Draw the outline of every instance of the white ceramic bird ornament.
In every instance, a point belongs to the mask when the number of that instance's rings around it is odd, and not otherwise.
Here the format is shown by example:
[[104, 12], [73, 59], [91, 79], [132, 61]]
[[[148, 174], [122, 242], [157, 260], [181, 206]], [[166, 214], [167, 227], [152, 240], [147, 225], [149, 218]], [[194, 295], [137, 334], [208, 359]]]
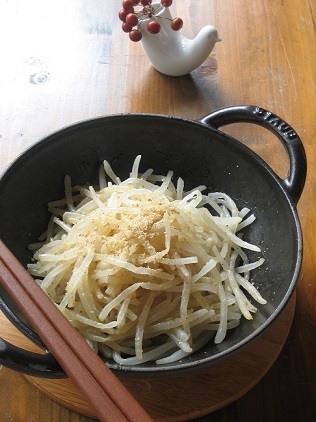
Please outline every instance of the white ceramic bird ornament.
[[[144, 50], [155, 69], [164, 74], [170, 76], [180, 76], [188, 74], [203, 63], [210, 54], [217, 42], [221, 41], [216, 30], [213, 26], [209, 25], [201, 29], [197, 36], [193, 39], [186, 38], [180, 31], [184, 22], [179, 18], [173, 19], [169, 9], [173, 0], [161, 0], [160, 2], [124, 0], [123, 3], [123, 9], [118, 15], [123, 22], [122, 29], [129, 34], [131, 41], [141, 41]], [[137, 5], [141, 6], [141, 10], [136, 10]]]

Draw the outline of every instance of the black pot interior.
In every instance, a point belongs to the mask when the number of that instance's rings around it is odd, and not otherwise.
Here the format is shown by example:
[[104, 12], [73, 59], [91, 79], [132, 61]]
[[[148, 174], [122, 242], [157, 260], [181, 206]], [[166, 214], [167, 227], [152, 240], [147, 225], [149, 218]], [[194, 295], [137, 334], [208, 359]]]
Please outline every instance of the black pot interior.
[[[173, 170], [176, 178], [180, 176], [184, 179], [186, 188], [190, 189], [204, 183], [210, 191], [223, 191], [232, 197], [240, 207], [248, 206], [258, 218], [246, 233], [246, 240], [261, 247], [265, 262], [263, 266], [253, 272], [252, 280], [269, 303], [264, 306], [258, 305], [258, 311], [251, 322], [243, 321], [240, 327], [230, 332], [224, 342], [219, 345], [210, 344], [200, 351], [178, 363], [168, 365], [162, 368], [150, 363], [130, 368], [118, 367], [109, 361], [110, 368], [135, 373], [139, 371], [151, 373], [164, 369], [164, 371], [195, 367], [197, 363], [207, 364], [246, 344], [269, 324], [281, 310], [291, 294], [296, 282], [300, 265], [302, 244], [300, 230], [295, 208], [274, 173], [255, 154], [238, 142], [219, 131], [210, 129], [200, 123], [162, 116], [144, 115], [122, 115], [97, 119], [79, 124], [54, 134], [38, 143], [16, 160], [0, 180], [0, 222], [0, 237], [24, 266], [31, 258], [26, 245], [35, 241], [45, 229], [48, 221], [47, 202], [63, 197], [63, 179], [66, 174], [70, 175], [73, 182], [79, 184], [96, 181], [98, 168], [104, 159], [110, 161], [116, 173], [123, 179], [128, 176], [134, 159], [138, 154], [142, 154], [141, 171], [154, 167], [155, 173], [166, 174], [168, 170]], [[0, 293], [14, 314], [20, 314], [2, 289]], [[253, 259], [259, 254], [250, 254]]]

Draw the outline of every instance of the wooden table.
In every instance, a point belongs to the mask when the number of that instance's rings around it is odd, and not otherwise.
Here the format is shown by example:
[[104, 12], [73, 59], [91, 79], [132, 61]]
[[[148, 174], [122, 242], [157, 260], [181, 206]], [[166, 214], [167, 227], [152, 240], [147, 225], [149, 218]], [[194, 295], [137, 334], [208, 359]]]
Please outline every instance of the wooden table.
[[[315, 34], [316, 4], [314, 0], [255, 0], [251, 1], [175, 0], [171, 10], [174, 16], [181, 16], [184, 21], [183, 33], [189, 37], [194, 36], [206, 23], [215, 25], [222, 39], [205, 63], [189, 75], [176, 78], [164, 76], [152, 68], [139, 43], [132, 43], [121, 29], [117, 15], [121, 7], [121, 0], [67, 0], [42, 1], [2, 0], [0, 4], [0, 167], [1, 171], [22, 151], [42, 137], [65, 126], [87, 118], [103, 115], [134, 112], [156, 113], [193, 119], [197, 119], [220, 107], [238, 104], [253, 104], [267, 109], [280, 116], [293, 126], [303, 141], [308, 158], [308, 176], [298, 209], [304, 235], [304, 257], [301, 275], [296, 291], [296, 308], [291, 331], [279, 356], [267, 374], [245, 394], [226, 406], [197, 420], [202, 421], [256, 422], [264, 421], [275, 422], [279, 420], [309, 422], [316, 420], [316, 231], [314, 222], [316, 189], [316, 130], [315, 115], [316, 93], [316, 39]], [[93, 420], [76, 413], [52, 401], [20, 374], [3, 367], [0, 370], [0, 418], [1, 422], [52, 421], [87, 422]], [[225, 130], [258, 152], [283, 179], [288, 171], [288, 158], [280, 144], [269, 132], [252, 125], [231, 125]]]

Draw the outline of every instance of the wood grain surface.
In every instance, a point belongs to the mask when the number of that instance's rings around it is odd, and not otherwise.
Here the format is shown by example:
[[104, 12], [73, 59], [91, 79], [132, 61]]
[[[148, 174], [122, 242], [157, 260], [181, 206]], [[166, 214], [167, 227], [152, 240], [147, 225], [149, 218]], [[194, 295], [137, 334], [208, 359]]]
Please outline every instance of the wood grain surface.
[[[173, 15], [181, 16], [184, 21], [183, 34], [193, 38], [202, 26], [212, 24], [216, 27], [222, 40], [203, 65], [189, 75], [177, 78], [164, 76], [153, 69], [139, 44], [130, 42], [126, 34], [122, 32], [117, 14], [121, 7], [121, 0], [9, 0], [0, 0], [0, 171], [4, 170], [17, 155], [42, 137], [65, 126], [85, 119], [103, 115], [134, 112], [157, 113], [193, 119], [197, 119], [220, 107], [238, 104], [252, 104], [265, 108], [282, 117], [297, 131], [305, 146], [308, 162], [308, 177], [298, 208], [304, 236], [304, 256], [301, 274], [296, 291], [296, 310], [290, 334], [277, 360], [264, 378], [247, 393], [232, 403], [198, 420], [229, 422], [276, 421], [311, 422], [316, 420], [316, 245], [315, 239], [316, 133], [315, 113], [316, 95], [316, 37], [315, 33], [316, 5], [315, 0], [203, 0], [195, 1], [175, 0], [171, 10]], [[91, 420], [67, 409], [50, 400], [21, 375], [2, 367], [0, 371], [0, 418], [1, 422], [50, 421], [87, 422]], [[254, 125], [241, 124], [228, 126], [225, 130], [260, 154], [283, 179], [288, 170], [288, 158], [281, 145], [272, 134]]]

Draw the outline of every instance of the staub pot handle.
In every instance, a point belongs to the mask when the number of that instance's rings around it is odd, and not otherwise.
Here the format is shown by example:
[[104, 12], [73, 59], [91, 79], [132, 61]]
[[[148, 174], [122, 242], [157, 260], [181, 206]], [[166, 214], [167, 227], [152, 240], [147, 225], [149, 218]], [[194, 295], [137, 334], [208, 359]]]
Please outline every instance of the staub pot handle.
[[29, 375], [48, 378], [64, 378], [65, 374], [63, 370], [35, 332], [31, 329], [11, 311], [6, 302], [0, 297], [0, 309], [9, 320], [28, 338], [42, 350], [42, 353], [31, 352], [14, 345], [2, 338], [0, 338], [0, 364], [5, 366], [13, 370]]
[[238, 123], [252, 123], [263, 127], [269, 130], [278, 137], [284, 146], [289, 156], [289, 170], [287, 178], [284, 180], [280, 179], [280, 181], [293, 202], [296, 204], [301, 196], [305, 183], [307, 168], [307, 164], [305, 152], [303, 145], [298, 135], [292, 127], [282, 119], [268, 110], [255, 106], [231, 106], [223, 108], [217, 110], [200, 119], [201, 123], [216, 129], [229, 124]]

